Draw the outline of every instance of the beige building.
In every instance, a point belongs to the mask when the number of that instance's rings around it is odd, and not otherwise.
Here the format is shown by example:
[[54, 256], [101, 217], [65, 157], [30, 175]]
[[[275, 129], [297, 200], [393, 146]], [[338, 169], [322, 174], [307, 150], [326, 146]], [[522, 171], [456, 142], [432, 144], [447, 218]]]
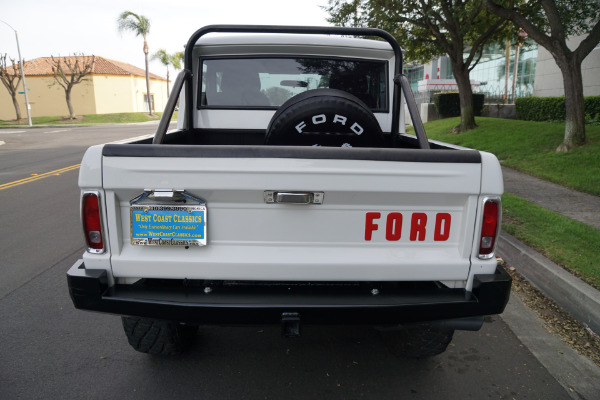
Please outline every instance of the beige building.
[[[94, 66], [91, 74], [87, 75], [84, 81], [74, 86], [71, 93], [71, 100], [76, 115], [133, 112], [148, 112], [145, 70], [122, 62], [95, 56]], [[32, 117], [45, 116], [69, 116], [64, 89], [53, 79], [52, 60], [49, 56], [25, 62], [24, 69], [31, 112]], [[160, 112], [164, 109], [167, 99], [167, 80], [157, 75], [150, 73], [150, 92], [154, 100], [154, 110]], [[16, 115], [10, 94], [4, 86], [0, 84], [0, 120], [14, 120]], [[17, 96], [21, 109], [22, 118], [27, 116], [23, 93]], [[91, 60], [92, 56], [83, 56], [87, 60]], [[19, 86], [19, 91], [22, 92], [22, 82]]]
[[[535, 74], [534, 95], [542, 97], [547, 96], [564, 96], [564, 86], [562, 74], [553, 57], [545, 48], [539, 45]], [[584, 96], [596, 96], [600, 95], [600, 45], [597, 45], [595, 49], [582, 61], [582, 75]], [[587, 36], [579, 36], [568, 39], [567, 46], [572, 50], [576, 49]]]

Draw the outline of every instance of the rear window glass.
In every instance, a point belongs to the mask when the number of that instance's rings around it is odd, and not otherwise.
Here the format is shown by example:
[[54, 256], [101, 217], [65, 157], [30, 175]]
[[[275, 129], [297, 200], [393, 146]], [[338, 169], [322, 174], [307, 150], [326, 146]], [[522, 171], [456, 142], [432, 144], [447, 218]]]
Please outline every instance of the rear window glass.
[[386, 63], [372, 61], [313, 58], [232, 58], [230, 59], [202, 59], [202, 75], [200, 91], [200, 107], [229, 108], [276, 108], [292, 97], [307, 90], [326, 88], [340, 89], [355, 95], [374, 111], [387, 111]]

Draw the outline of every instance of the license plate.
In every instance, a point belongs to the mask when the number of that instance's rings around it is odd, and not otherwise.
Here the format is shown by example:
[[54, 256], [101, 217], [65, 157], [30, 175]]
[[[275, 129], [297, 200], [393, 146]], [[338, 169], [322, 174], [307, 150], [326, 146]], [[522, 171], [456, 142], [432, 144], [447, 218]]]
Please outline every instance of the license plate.
[[130, 205], [131, 234], [131, 245], [176, 246], [206, 246], [206, 205]]

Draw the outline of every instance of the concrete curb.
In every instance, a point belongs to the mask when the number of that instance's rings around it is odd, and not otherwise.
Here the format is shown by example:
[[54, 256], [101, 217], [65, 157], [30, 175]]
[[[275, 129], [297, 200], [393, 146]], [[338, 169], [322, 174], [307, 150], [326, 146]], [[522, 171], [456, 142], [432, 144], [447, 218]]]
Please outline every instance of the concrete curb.
[[518, 297], [512, 295], [506, 308], [500, 316], [518, 338], [536, 358], [565, 389], [572, 399], [596, 399], [600, 390], [600, 368], [587, 358], [579, 354], [572, 348], [546, 330], [543, 323]]
[[588, 326], [591, 330], [600, 336], [600, 292], [594, 288], [568, 272], [542, 255], [506, 233], [501, 231], [500, 239], [498, 243], [497, 254], [524, 276], [527, 280], [544, 293], [578, 320]]

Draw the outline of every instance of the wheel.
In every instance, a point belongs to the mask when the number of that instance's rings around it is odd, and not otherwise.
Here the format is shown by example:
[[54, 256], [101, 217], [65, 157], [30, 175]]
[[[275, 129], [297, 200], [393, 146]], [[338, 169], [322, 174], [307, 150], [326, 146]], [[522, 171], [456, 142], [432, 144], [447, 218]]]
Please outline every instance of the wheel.
[[135, 317], [122, 317], [123, 327], [129, 343], [134, 349], [140, 352], [156, 355], [170, 355], [179, 354], [191, 346], [195, 339], [198, 328], [198, 326], [185, 325], [173, 322]]
[[432, 327], [424, 325], [423, 326], [381, 331], [382, 338], [391, 352], [397, 356], [408, 358], [425, 358], [434, 356], [445, 352], [453, 337], [454, 329], [444, 329]]
[[273, 116], [268, 126], [265, 141], [266, 145], [317, 146], [344, 147], [379, 147], [383, 145], [383, 134], [376, 118], [367, 106], [356, 97], [346, 92], [335, 89], [317, 89], [304, 92], [291, 98], [284, 103]]

